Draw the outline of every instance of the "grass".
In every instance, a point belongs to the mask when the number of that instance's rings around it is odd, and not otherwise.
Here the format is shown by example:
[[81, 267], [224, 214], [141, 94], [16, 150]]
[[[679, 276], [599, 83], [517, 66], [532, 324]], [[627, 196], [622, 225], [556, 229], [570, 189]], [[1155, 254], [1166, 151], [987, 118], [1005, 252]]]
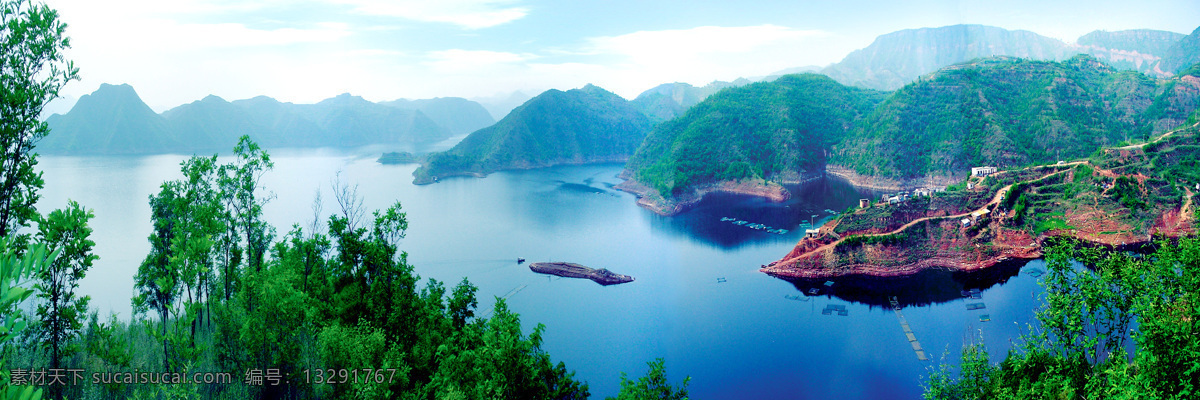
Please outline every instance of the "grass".
[[1063, 217], [1065, 216], [1063, 212], [1058, 211], [1048, 214], [1037, 214], [1034, 231], [1038, 234], [1051, 230], [1060, 230], [1077, 229], [1076, 227], [1069, 225]]

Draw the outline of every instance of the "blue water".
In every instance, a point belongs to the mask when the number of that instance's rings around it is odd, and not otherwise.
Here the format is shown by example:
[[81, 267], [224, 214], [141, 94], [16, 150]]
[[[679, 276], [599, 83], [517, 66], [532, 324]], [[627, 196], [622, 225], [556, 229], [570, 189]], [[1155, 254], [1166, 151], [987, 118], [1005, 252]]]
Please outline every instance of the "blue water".
[[[613, 190], [621, 165], [572, 166], [494, 174], [486, 178], [457, 178], [422, 187], [410, 184], [414, 165], [384, 166], [373, 161], [377, 154], [321, 150], [272, 151], [276, 166], [263, 183], [277, 197], [264, 210], [268, 219], [284, 234], [292, 224], [310, 225], [314, 193], [322, 190], [322, 220], [335, 210], [330, 184], [340, 172], [340, 181], [355, 183], [368, 211], [400, 200], [411, 224], [401, 246], [421, 276], [453, 284], [466, 277], [479, 287], [481, 313], [491, 309], [494, 297], [512, 294], [507, 303], [520, 315], [527, 331], [539, 322], [546, 325], [544, 348], [589, 383], [595, 398], [615, 395], [622, 370], [635, 377], [645, 373], [645, 362], [662, 356], [674, 382], [690, 375], [693, 399], [912, 399], [920, 397], [922, 381], [932, 363], [919, 361], [901, 328], [896, 313], [884, 305], [889, 295], [896, 295], [920, 344], [935, 360], [948, 352], [955, 359], [965, 339], [981, 336], [998, 361], [1031, 321], [1039, 287], [1027, 271], [1039, 263], [1004, 268], [980, 275], [929, 273], [905, 280], [842, 279], [827, 287], [824, 282], [788, 282], [760, 273], [758, 268], [787, 254], [811, 220], [816, 223], [868, 196], [840, 182], [822, 181], [795, 188], [795, 198], [780, 205], [745, 196], [717, 195], [676, 217], [660, 217], [635, 205], [634, 196]], [[69, 197], [95, 210], [96, 252], [101, 258], [80, 286], [96, 307], [128, 318], [133, 274], [149, 248], [145, 239], [151, 230], [147, 198], [163, 180], [178, 178], [179, 155], [141, 157], [42, 157], [40, 167], [46, 172], [43, 210], [64, 205]], [[570, 261], [634, 276], [636, 282], [604, 287], [590, 281], [541, 276], [516, 263], [518, 256], [531, 261]], [[781, 235], [721, 221], [724, 217], [790, 230]], [[961, 290], [982, 288], [982, 300], [963, 299]], [[828, 305], [843, 305], [847, 316], [821, 314]], [[985, 302], [984, 310], [967, 311], [966, 303]], [[980, 322], [980, 314], [989, 314], [992, 321]]]

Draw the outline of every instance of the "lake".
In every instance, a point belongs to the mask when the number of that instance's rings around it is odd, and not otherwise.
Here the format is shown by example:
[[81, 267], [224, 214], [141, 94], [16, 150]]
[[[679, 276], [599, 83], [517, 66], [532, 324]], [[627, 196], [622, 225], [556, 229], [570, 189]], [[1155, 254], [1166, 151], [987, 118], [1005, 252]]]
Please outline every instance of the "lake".
[[[932, 362], [919, 360], [888, 300], [894, 294], [919, 345], [936, 361], [947, 352], [954, 361], [965, 339], [982, 336], [993, 358], [998, 361], [1032, 322], [1040, 288], [1031, 272], [1042, 268], [1039, 261], [970, 275], [936, 271], [901, 280], [842, 279], [831, 282], [788, 282], [757, 272], [760, 266], [783, 257], [801, 237], [810, 220], [818, 223], [866, 196], [835, 180], [818, 181], [795, 189], [794, 199], [778, 205], [747, 196], [716, 195], [677, 217], [661, 217], [637, 206], [633, 195], [613, 190], [621, 165], [575, 166], [497, 173], [483, 179], [458, 177], [423, 187], [411, 184], [414, 165], [380, 165], [375, 151], [272, 150], [275, 167], [262, 182], [275, 196], [264, 212], [281, 236], [294, 224], [310, 226], [315, 193], [322, 191], [322, 222], [335, 208], [330, 184], [336, 178], [356, 185], [368, 211], [401, 202], [411, 224], [401, 245], [420, 276], [454, 284], [466, 277], [479, 287], [480, 313], [489, 312], [495, 296], [505, 296], [528, 333], [538, 322], [546, 325], [544, 349], [589, 383], [594, 398], [615, 395], [622, 370], [634, 378], [645, 374], [645, 362], [663, 357], [673, 383], [691, 375], [691, 396], [700, 399], [916, 399]], [[150, 214], [147, 198], [165, 180], [178, 178], [181, 155], [130, 157], [40, 157], [46, 183], [39, 209], [62, 208], [69, 197], [95, 210], [95, 253], [101, 257], [81, 284], [81, 291], [92, 296], [92, 306], [128, 319], [135, 271], [149, 250]], [[536, 261], [568, 261], [634, 276], [633, 283], [604, 287], [590, 281], [537, 275], [515, 261], [518, 257]], [[784, 235], [746, 227], [751, 223], [789, 230]], [[980, 288], [980, 300], [965, 299], [962, 290]], [[974, 303], [984, 303], [984, 310], [967, 310]]]

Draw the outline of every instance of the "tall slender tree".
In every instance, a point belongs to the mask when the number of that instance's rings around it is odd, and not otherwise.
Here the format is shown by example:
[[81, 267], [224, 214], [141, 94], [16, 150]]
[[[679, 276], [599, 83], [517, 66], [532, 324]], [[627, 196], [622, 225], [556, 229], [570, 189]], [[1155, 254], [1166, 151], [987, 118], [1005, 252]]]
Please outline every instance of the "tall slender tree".
[[135, 288], [136, 294], [132, 301], [133, 309], [140, 313], [154, 311], [158, 313], [163, 346], [164, 368], [169, 369], [170, 354], [167, 333], [170, 315], [181, 290], [181, 281], [180, 270], [171, 264], [171, 260], [175, 255], [173, 246], [178, 232], [175, 226], [178, 222], [173, 205], [179, 199], [179, 181], [171, 181], [163, 184], [159, 193], [150, 197], [150, 201], [154, 230], [148, 238], [152, 249], [141, 264], [135, 276]]
[[38, 241], [47, 245], [50, 249], [59, 251], [59, 256], [39, 275], [38, 294], [46, 302], [39, 304], [37, 313], [41, 320], [43, 335], [47, 341], [45, 345], [53, 347], [51, 366], [57, 369], [60, 365], [60, 346], [78, 332], [86, 315], [89, 296], [78, 296], [74, 293], [79, 281], [99, 257], [91, 253], [96, 243], [90, 239], [92, 231], [88, 224], [95, 214], [75, 201], [69, 201], [67, 208], [53, 211], [39, 221]]
[[[91, 252], [95, 244], [90, 238], [92, 230], [87, 224], [94, 214], [75, 201], [69, 201], [67, 208], [53, 211], [39, 221], [38, 241], [59, 252], [59, 256], [50, 263], [38, 276], [37, 295], [42, 301], [37, 307], [36, 314], [39, 320], [33, 333], [41, 339], [41, 345], [50, 351], [50, 369], [63, 368], [63, 360], [77, 350], [71, 344], [80, 331], [87, 313], [90, 296], [79, 296], [76, 292], [79, 282], [98, 257]], [[51, 385], [49, 395], [53, 398], [61, 397], [62, 385]]]
[[[58, 19], [58, 13], [46, 5], [28, 0], [0, 0], [0, 43], [3, 47], [0, 57], [0, 236], [7, 236], [28, 225], [37, 215], [34, 207], [39, 197], [38, 191], [43, 187], [42, 173], [36, 170], [37, 160], [33, 149], [36, 142], [48, 134], [49, 128], [40, 118], [46, 104], [58, 96], [59, 90], [69, 81], [78, 79], [78, 71], [70, 61], [66, 60], [63, 51], [71, 46], [69, 40], [65, 35], [66, 25]], [[28, 235], [17, 237], [18, 242], [26, 242]]]

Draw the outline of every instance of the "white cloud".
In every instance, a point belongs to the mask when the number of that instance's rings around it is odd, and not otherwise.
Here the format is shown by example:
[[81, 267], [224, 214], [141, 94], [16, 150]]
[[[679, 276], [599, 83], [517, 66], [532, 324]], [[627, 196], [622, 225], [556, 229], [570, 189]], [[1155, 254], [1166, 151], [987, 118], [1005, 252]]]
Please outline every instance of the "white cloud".
[[627, 56], [634, 63], [648, 65], [677, 64], [681, 61], [702, 61], [714, 56], [726, 57], [738, 54], [754, 53], [769, 47], [781, 45], [798, 45], [804, 41], [828, 35], [824, 32], [815, 30], [802, 30], [772, 25], [729, 27], [707, 26], [681, 30], [641, 31], [623, 35], [589, 39], [594, 50], [601, 53], [613, 53]]
[[642, 31], [616, 36], [589, 38], [583, 52], [595, 56], [614, 56], [621, 61], [609, 64], [612, 70], [603, 82], [595, 82], [628, 98], [635, 96], [641, 91], [661, 83], [680, 81], [700, 86], [715, 80], [724, 80], [765, 75], [786, 68], [812, 64], [814, 59], [820, 59], [823, 51], [832, 35], [823, 31], [797, 29], [769, 24], [756, 26], [733, 27], [707, 26], [678, 30]]
[[486, 70], [502, 64], [511, 64], [520, 63], [536, 57], [532, 55], [493, 51], [481, 50], [450, 49], [428, 52], [429, 60], [424, 63], [436, 72], [461, 72], [470, 71], [477, 72]]
[[356, 13], [380, 16], [388, 16], [426, 22], [448, 23], [467, 29], [480, 29], [505, 24], [525, 17], [529, 12], [528, 8], [514, 5], [515, 1], [508, 0], [331, 0], [337, 3], [351, 5]]

